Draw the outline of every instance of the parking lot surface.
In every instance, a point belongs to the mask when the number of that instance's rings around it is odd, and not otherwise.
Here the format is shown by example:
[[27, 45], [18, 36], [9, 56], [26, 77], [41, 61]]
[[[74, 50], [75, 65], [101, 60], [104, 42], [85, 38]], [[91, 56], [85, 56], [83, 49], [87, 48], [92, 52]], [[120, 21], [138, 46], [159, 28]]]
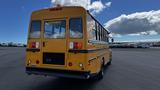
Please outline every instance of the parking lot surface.
[[105, 71], [105, 75], [103, 80], [100, 81], [88, 80], [69, 79], [54, 77], [48, 77], [31, 75], [27, 75], [25, 72], [25, 48], [18, 48], [16, 47], [12, 48], [8, 48], [0, 47], [0, 90], [62, 90], [66, 89], [75, 90], [159, 90], [160, 88], [160, 49], [113, 49], [113, 60], [112, 65], [108, 67]]

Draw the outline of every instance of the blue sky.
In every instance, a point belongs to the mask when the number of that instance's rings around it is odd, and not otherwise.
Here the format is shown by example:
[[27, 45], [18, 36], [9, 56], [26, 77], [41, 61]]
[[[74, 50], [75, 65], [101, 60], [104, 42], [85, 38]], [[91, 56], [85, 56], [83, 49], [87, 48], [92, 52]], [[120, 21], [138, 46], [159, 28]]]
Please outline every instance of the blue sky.
[[[0, 18], [1, 22], [0, 20], [0, 42], [12, 42], [10, 41], [17, 42], [21, 42], [25, 43], [26, 41], [28, 30], [28, 26], [31, 12], [35, 10], [41, 9], [43, 8], [50, 7], [51, 5], [51, 0], [2, 0], [0, 4], [0, 12], [1, 10]], [[141, 12], [155, 10], [159, 10], [160, 8], [160, 4], [159, 6], [160, 0], [119, 0], [102, 0], [103, 3], [110, 2], [112, 2], [111, 6], [107, 8], [104, 9], [104, 10], [94, 16], [103, 24], [104, 24], [108, 21], [120, 16], [121, 14], [125, 14], [128, 15], [137, 12]], [[115, 37], [116, 41], [133, 41], [139, 39], [139, 37], [141, 37], [141, 39], [155, 39], [159, 38], [159, 35], [144, 36], [133, 36], [123, 35], [120, 37]], [[94, 0], [91, 1], [94, 2]]]

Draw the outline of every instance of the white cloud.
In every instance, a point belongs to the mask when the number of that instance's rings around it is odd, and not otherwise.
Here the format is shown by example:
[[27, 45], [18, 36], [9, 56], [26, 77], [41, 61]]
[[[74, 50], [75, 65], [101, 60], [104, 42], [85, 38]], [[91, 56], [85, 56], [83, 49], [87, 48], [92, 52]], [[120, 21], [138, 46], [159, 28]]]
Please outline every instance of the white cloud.
[[109, 34], [110, 37], [114, 37], [118, 38], [122, 37], [122, 35], [113, 33]]
[[106, 8], [110, 7], [111, 6], [111, 2], [107, 2], [105, 5], [100, 1], [95, 1], [87, 7], [89, 8], [87, 9], [91, 10], [92, 13], [95, 14], [93, 13], [98, 13], [102, 11]]
[[131, 36], [136, 35], [155, 35], [160, 34], [160, 10], [154, 11], [153, 9], [152, 11], [146, 12], [138, 12], [128, 15], [126, 15], [124, 14], [116, 18], [111, 20], [106, 23], [105, 22], [105, 27], [111, 31], [113, 33], [123, 35], [133, 35]]
[[112, 3], [113, 2], [107, 2], [105, 5], [108, 7], [110, 7]]
[[64, 6], [81, 6], [85, 8], [87, 8], [88, 3], [89, 5], [90, 0], [51, 0], [52, 5], [54, 5], [54, 6], [58, 4]]
[[58, 4], [64, 6], [81, 6], [85, 8], [86, 8], [86, 9], [91, 11], [91, 13], [96, 14], [94, 13], [98, 13], [102, 11], [106, 8], [110, 7], [112, 3], [110, 2], [106, 2], [108, 3], [103, 4], [101, 0], [95, 1], [91, 3], [91, 0], [51, 0], [52, 5], [55, 6]]
[[157, 35], [159, 34], [155, 31], [154, 30], [150, 31], [140, 32], [136, 33], [128, 34], [130, 36], [134, 36], [147, 35]]

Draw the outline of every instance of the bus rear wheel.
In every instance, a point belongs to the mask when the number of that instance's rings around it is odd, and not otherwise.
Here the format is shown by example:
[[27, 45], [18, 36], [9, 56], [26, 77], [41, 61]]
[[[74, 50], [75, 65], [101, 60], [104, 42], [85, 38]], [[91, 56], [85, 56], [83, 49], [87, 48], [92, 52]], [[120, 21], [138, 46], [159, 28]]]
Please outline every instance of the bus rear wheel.
[[104, 65], [102, 65], [101, 68], [100, 72], [94, 77], [96, 78], [94, 79], [99, 80], [103, 79], [104, 75]]
[[107, 64], [107, 65], [111, 65], [112, 64], [112, 60], [110, 60]]

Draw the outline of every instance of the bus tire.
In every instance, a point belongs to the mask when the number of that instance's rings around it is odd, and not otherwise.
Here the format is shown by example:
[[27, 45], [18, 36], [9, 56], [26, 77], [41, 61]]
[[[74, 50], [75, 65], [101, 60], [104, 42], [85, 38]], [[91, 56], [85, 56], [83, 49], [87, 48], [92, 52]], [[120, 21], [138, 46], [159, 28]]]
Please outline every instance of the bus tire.
[[101, 69], [99, 73], [95, 76], [96, 80], [100, 80], [103, 79], [104, 75], [104, 64], [102, 64], [101, 67]]
[[99, 80], [103, 79], [104, 73], [104, 68], [101, 68], [101, 70], [96, 77], [97, 77], [97, 80]]
[[112, 60], [110, 60], [107, 64], [107, 65], [111, 65], [112, 64]]

